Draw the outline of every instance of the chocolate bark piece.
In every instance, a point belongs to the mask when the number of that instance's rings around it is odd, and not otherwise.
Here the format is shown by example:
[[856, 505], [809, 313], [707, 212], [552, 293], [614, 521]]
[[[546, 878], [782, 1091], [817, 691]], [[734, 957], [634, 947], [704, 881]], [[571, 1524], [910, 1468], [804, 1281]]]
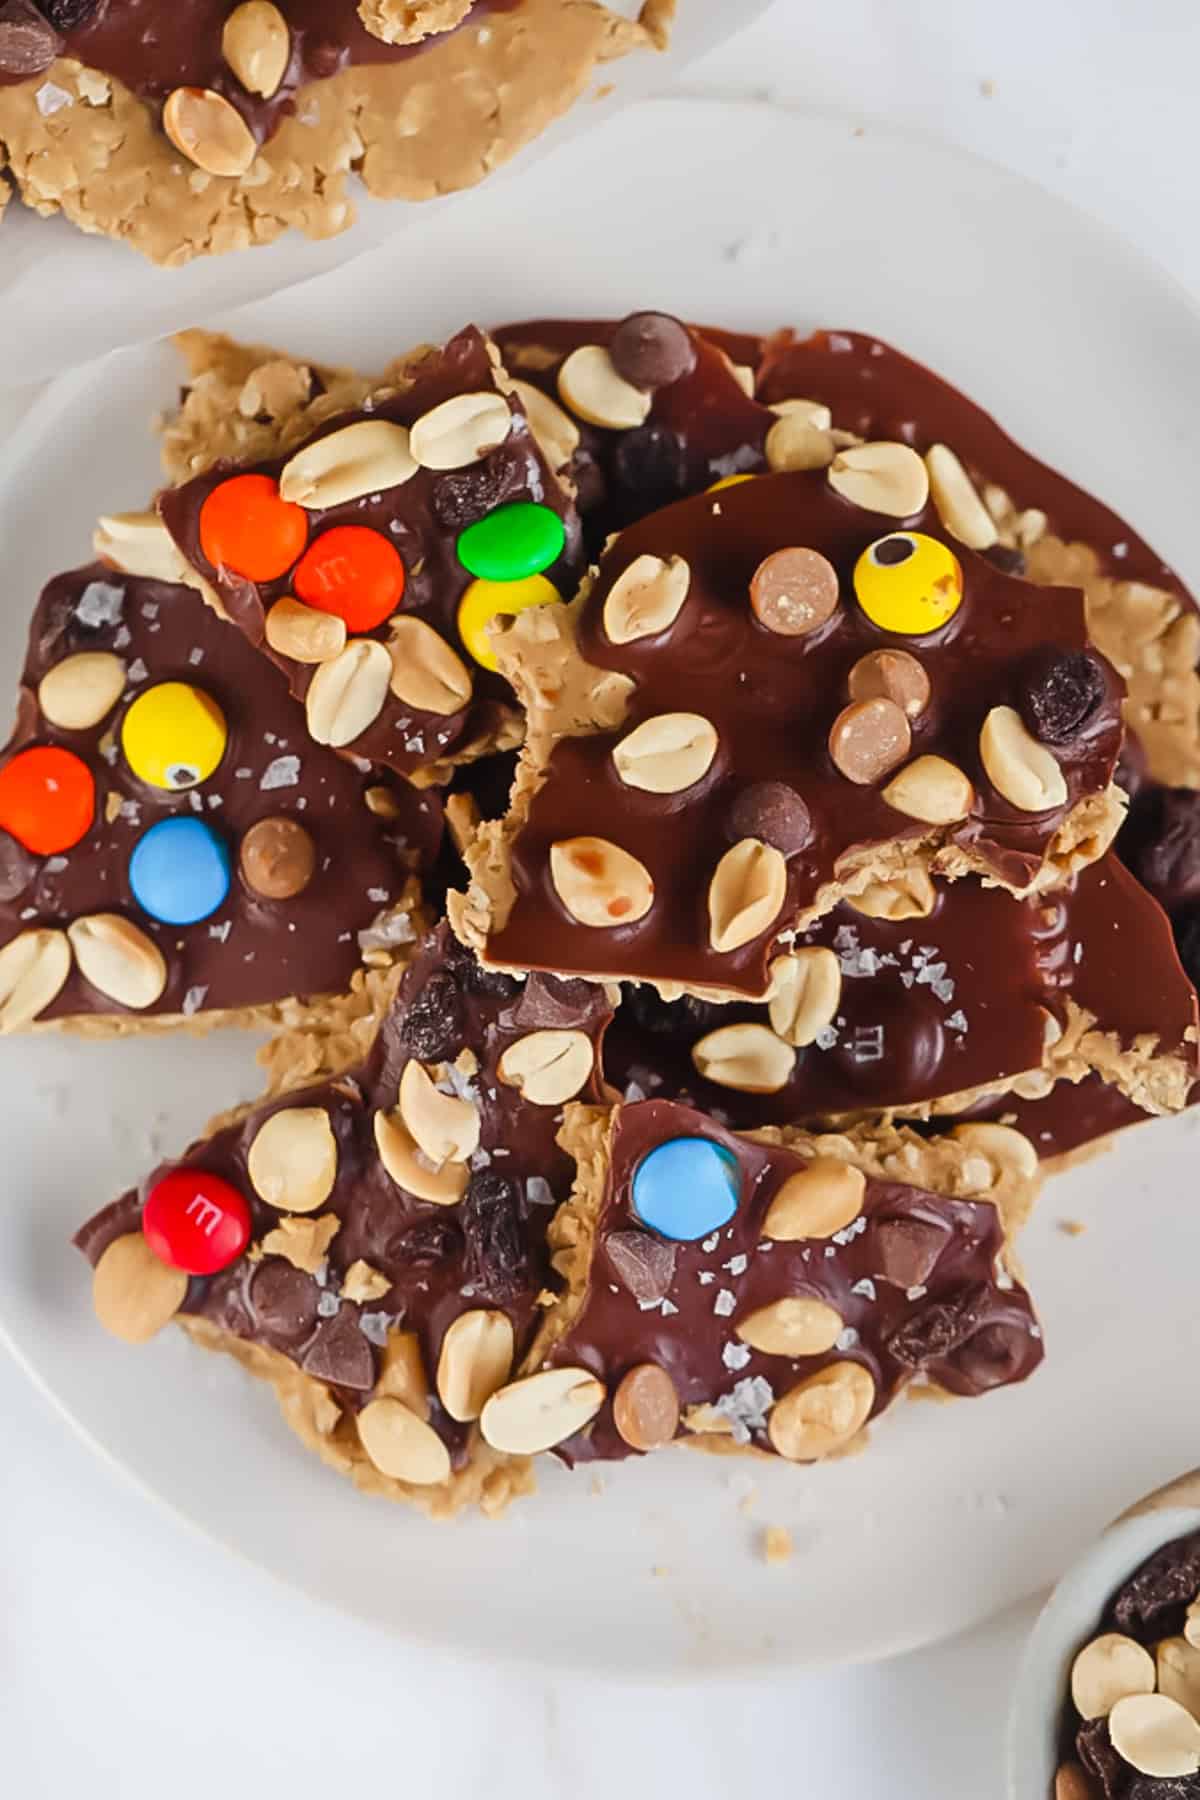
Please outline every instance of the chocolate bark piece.
[[[1200, 1072], [1195, 991], [1179, 963], [1166, 916], [1111, 852], [1054, 892], [1023, 901], [973, 882], [937, 883], [929, 891], [930, 910], [918, 917], [872, 918], [845, 901], [793, 945], [797, 982], [821, 987], [794, 998], [785, 980], [773, 1003], [712, 1006], [663, 1001], [650, 989], [629, 990], [606, 1037], [606, 1073], [618, 1091], [693, 1104], [738, 1130], [863, 1112], [911, 1117], [969, 1113], [1004, 1091], [1034, 1103], [1060, 1080], [1072, 1086], [1097, 1071], [1138, 1114], [1182, 1109]], [[1137, 980], [1124, 955], [1136, 945]]]
[[[497, 636], [498, 655], [528, 705], [528, 739], [507, 821], [481, 829], [469, 851], [472, 887], [450, 901], [456, 929], [496, 967], [550, 967], [595, 978], [626, 978], [723, 997], [763, 997], [782, 934], [805, 928], [845, 896], [919, 875], [979, 871], [1020, 895], [1051, 888], [1106, 849], [1123, 813], [1110, 781], [1120, 743], [1120, 680], [1100, 661], [1107, 697], [1075, 742], [1052, 751], [1031, 739], [1011, 705], [1024, 660], [1049, 649], [1085, 650], [1082, 598], [1073, 590], [1033, 590], [947, 540], [929, 505], [895, 529], [896, 521], [844, 497], [821, 470], [761, 477], [666, 509], [621, 534], [578, 603], [522, 615]], [[871, 783], [842, 773], [826, 747], [846, 704], [851, 673], [875, 650], [903, 647], [920, 660], [932, 686], [928, 704], [910, 726], [911, 755]], [[749, 581], [766, 557], [795, 544], [819, 551], [836, 569], [842, 600], [827, 625], [798, 637], [765, 629], [749, 606]], [[727, 849], [727, 818], [746, 786], [780, 781], [801, 796], [812, 835], [794, 855], [750, 837]], [[928, 567], [931, 593], [962, 569], [961, 602], [943, 624], [884, 629], [867, 614], [891, 579], [880, 546], [903, 551], [896, 579], [907, 596], [908, 560]], [[1029, 789], [1011, 780], [1014, 763], [1043, 771]]]
[[[11, 54], [0, 69], [0, 159], [29, 203], [44, 212], [61, 211], [82, 227], [121, 239], [159, 263], [177, 267], [193, 258], [269, 242], [293, 226], [314, 238], [335, 235], [353, 222], [352, 173], [378, 198], [426, 199], [474, 184], [538, 134], [582, 93], [600, 63], [665, 40], [664, 7], [647, 5], [644, 26], [594, 0], [484, 0], [436, 9], [435, 33], [413, 42], [390, 42], [391, 0], [287, 0], [274, 20], [218, 0], [155, 7], [155, 30], [147, 34], [140, 0], [106, 0], [101, 7], [64, 9], [61, 54], [35, 70]], [[445, 130], [447, 98], [452, 97], [456, 129]]]
[[[925, 1143], [906, 1131], [874, 1127], [826, 1137], [788, 1128], [735, 1137], [701, 1112], [664, 1102], [644, 1102], [602, 1112], [571, 1108], [562, 1138], [580, 1167], [571, 1201], [557, 1214], [550, 1238], [567, 1288], [528, 1356], [523, 1375], [572, 1368], [603, 1383], [604, 1401], [587, 1427], [552, 1447], [568, 1463], [623, 1458], [640, 1446], [622, 1434], [617, 1398], [632, 1372], [651, 1368], [669, 1376], [678, 1403], [677, 1439], [711, 1448], [744, 1447], [810, 1461], [847, 1447], [913, 1380], [967, 1398], [1027, 1377], [1042, 1359], [1041, 1337], [1029, 1298], [1006, 1270], [1007, 1239], [1030, 1204], [1033, 1151], [1016, 1133], [981, 1134], [966, 1126], [954, 1137]], [[657, 1248], [664, 1240], [642, 1215], [648, 1159], [682, 1142], [721, 1159], [730, 1173], [737, 1205], [727, 1223], [689, 1241], [674, 1241], [670, 1281], [657, 1301], [644, 1298], [626, 1276], [631, 1233]], [[904, 1289], [892, 1279], [886, 1233], [907, 1226], [936, 1234], [939, 1248], [922, 1283]]]
[[1123, 715], [1145, 754], [1150, 777], [1172, 786], [1200, 787], [1200, 616], [1195, 598], [1177, 575], [1119, 515], [1017, 445], [985, 410], [935, 373], [879, 340], [851, 331], [821, 330], [802, 340], [785, 331], [767, 342], [759, 373], [758, 396], [769, 405], [800, 396], [829, 407], [834, 427], [868, 438], [899, 439], [926, 454], [936, 445], [953, 452], [976, 499], [970, 513], [990, 556], [1021, 554], [1025, 578], [1039, 585], [1078, 585], [1084, 592], [1089, 637], [1128, 683]]
[[[20, 826], [6, 813], [0, 837], [0, 956], [39, 939], [72, 949], [65, 981], [32, 1016], [39, 1023], [124, 1031], [179, 1024], [302, 1022], [334, 995], [352, 1012], [363, 1003], [364, 958], [384, 981], [389, 965], [404, 964], [420, 924], [414, 875], [433, 865], [442, 835], [441, 801], [396, 778], [365, 775], [329, 750], [303, 740], [283, 679], [190, 587], [129, 575], [97, 562], [51, 580], [34, 610], [22, 676], [16, 729], [0, 761], [0, 784], [22, 776], [30, 751], [64, 753], [71, 776], [92, 787], [91, 821], [76, 842], [54, 855], [27, 849], [11, 833]], [[166, 821], [189, 822], [229, 868], [226, 898], [193, 924], [169, 923], [140, 904], [131, 872], [139, 845]], [[116, 919], [95, 960], [95, 933], [77, 943], [80, 921]], [[174, 694], [182, 710], [141, 731], [140, 719]], [[32, 1021], [9, 991], [3, 1017], [8, 1030]], [[104, 944], [129, 952], [114, 974]], [[198, 747], [209, 760], [189, 763]]]
[[[506, 681], [478, 662], [463, 638], [458, 609], [470, 590], [476, 598], [481, 586], [458, 553], [463, 531], [508, 506], [535, 507], [557, 541], [533, 570], [547, 595], [571, 591], [579, 567], [580, 541], [575, 511], [547, 465], [517, 404], [506, 396], [482, 333], [468, 327], [439, 351], [418, 352], [389, 386], [354, 409], [325, 420], [310, 437], [253, 463], [220, 462], [159, 498], [160, 513], [188, 566], [210, 587], [233, 622], [284, 674], [305, 710], [298, 725], [347, 754], [422, 780], [445, 778], [453, 762], [518, 741], [519, 725]], [[241, 568], [210, 559], [221, 554], [222, 532], [209, 529], [210, 508], [228, 493], [239, 511], [246, 477], [254, 480], [267, 517], [259, 542], [273, 529], [290, 534], [263, 579], [249, 555]], [[382, 563], [383, 599], [361, 611], [366, 582], [343, 555], [348, 545]], [[525, 586], [502, 578], [491, 584], [498, 599]], [[315, 613], [329, 641], [308, 643]], [[327, 537], [332, 575], [320, 562]]]
[[[300, 1088], [244, 1111], [90, 1220], [75, 1241], [95, 1268], [117, 1241], [140, 1237], [146, 1203], [164, 1177], [183, 1170], [228, 1181], [250, 1209], [248, 1251], [215, 1274], [191, 1279], [178, 1318], [210, 1346], [229, 1350], [275, 1383], [288, 1416], [312, 1447], [363, 1484], [447, 1513], [474, 1500], [493, 1506], [528, 1485], [521, 1461], [503, 1466], [478, 1440], [474, 1407], [461, 1405], [463, 1382], [475, 1396], [488, 1367], [497, 1386], [529, 1345], [540, 1319], [539, 1296], [553, 1281], [545, 1237], [554, 1207], [569, 1195], [574, 1164], [556, 1141], [566, 1090], [593, 1101], [603, 1093], [596, 1054], [611, 1010], [601, 989], [536, 977], [523, 987], [499, 983], [478, 970], [443, 924], [421, 944], [365, 1062], [332, 1081]], [[355, 1422], [373, 1402], [387, 1398], [429, 1426], [448, 1459], [444, 1477], [416, 1481], [373, 1464]], [[514, 1072], [530, 1067], [530, 1036], [552, 1014], [560, 1049], [568, 1039], [577, 1055], [571, 1072], [550, 1089]], [[447, 1107], [467, 1132], [456, 1155], [440, 1165], [420, 1148], [428, 1119], [439, 1129]], [[325, 1181], [312, 1185], [320, 1157], [287, 1158], [288, 1134], [302, 1132], [330, 1158]], [[504, 1366], [480, 1367], [478, 1331], [510, 1339]], [[439, 1059], [423, 1059], [434, 1014], [444, 1023]]]
[[[778, 417], [751, 396], [762, 341], [752, 336], [683, 325], [668, 315], [641, 312], [627, 321], [536, 320], [500, 326], [494, 335], [512, 377], [543, 394], [566, 420], [531, 408], [535, 430], [541, 425], [548, 456], [576, 491], [591, 550], [598, 554], [609, 535], [661, 507], [730, 477], [768, 469], [767, 438]], [[645, 416], [632, 424], [616, 424], [618, 413], [588, 406], [589, 368], [578, 374], [580, 352], [634, 387], [642, 391]], [[656, 365], [643, 347], [649, 342], [667, 346], [676, 360]]]

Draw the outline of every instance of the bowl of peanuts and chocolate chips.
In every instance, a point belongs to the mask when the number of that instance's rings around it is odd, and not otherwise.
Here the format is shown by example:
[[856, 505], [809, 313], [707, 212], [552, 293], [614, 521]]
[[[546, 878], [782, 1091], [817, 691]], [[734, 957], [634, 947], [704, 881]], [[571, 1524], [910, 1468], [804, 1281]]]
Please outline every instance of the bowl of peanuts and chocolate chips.
[[1200, 1469], [1148, 1495], [1107, 1528], [1064, 1575], [1043, 1607], [1026, 1646], [1010, 1706], [1007, 1748], [1008, 1800], [1200, 1800]]

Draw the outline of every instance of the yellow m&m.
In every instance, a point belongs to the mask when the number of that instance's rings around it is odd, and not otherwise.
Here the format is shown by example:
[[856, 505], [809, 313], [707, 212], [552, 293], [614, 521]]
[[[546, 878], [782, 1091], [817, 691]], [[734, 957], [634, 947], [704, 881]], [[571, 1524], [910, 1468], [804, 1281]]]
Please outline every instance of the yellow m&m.
[[756, 479], [754, 473], [741, 473], [722, 477], [704, 490], [708, 494], [716, 493], [731, 487]]
[[927, 635], [945, 625], [957, 611], [963, 600], [962, 565], [948, 547], [926, 534], [898, 531], [872, 543], [859, 558], [853, 574], [855, 594], [864, 613], [881, 630], [912, 636]]
[[488, 623], [498, 614], [517, 614], [527, 609], [559, 601], [561, 596], [556, 588], [544, 575], [536, 574], [522, 579], [507, 581], [478, 578], [468, 586], [460, 602], [457, 620], [459, 635], [467, 651], [480, 666], [490, 670], [498, 669], [495, 654], [487, 632]]
[[149, 785], [172, 792], [195, 786], [215, 773], [225, 751], [228, 733], [224, 715], [214, 700], [200, 689], [184, 682], [167, 682], [151, 687], [130, 705], [121, 727], [121, 746], [132, 773]]

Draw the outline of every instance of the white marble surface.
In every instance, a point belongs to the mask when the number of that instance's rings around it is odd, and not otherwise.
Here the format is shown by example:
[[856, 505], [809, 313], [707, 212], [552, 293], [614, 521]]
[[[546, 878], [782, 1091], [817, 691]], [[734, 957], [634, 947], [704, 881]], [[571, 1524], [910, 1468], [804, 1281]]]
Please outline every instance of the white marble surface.
[[[188, 1532], [104, 1465], [68, 1431], [15, 1366], [0, 1358], [0, 1413], [6, 1424], [0, 1501], [0, 1788], [29, 1800], [86, 1793], [104, 1800], [280, 1793], [301, 1800], [360, 1790], [520, 1800], [680, 1792], [702, 1800], [787, 1787], [808, 1799], [1001, 1800], [1000, 1743], [1006, 1692], [1031, 1611], [1027, 1607], [958, 1642], [883, 1666], [712, 1691], [537, 1681], [412, 1656], [392, 1640], [313, 1607]], [[878, 0], [779, 0], [769, 18], [689, 78], [696, 92], [762, 95], [784, 103], [836, 108], [937, 133], [1024, 171], [1104, 218], [1200, 293], [1200, 246], [1189, 227], [1200, 133], [1190, 89], [1200, 52], [1200, 13], [1185, 0]], [[0, 434], [17, 417], [19, 402], [0, 395]]]

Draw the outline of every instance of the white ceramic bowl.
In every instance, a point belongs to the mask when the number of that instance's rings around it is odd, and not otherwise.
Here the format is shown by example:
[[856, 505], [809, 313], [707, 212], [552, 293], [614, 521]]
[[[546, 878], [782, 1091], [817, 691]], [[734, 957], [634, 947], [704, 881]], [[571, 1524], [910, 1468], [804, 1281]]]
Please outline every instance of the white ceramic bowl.
[[1007, 1734], [1008, 1800], [1052, 1800], [1061, 1714], [1068, 1691], [1070, 1669], [1076, 1653], [1094, 1633], [1110, 1597], [1154, 1551], [1177, 1538], [1200, 1529], [1200, 1469], [1152, 1493], [1109, 1526], [1059, 1581], [1037, 1620], [1026, 1647], [1013, 1692]]

